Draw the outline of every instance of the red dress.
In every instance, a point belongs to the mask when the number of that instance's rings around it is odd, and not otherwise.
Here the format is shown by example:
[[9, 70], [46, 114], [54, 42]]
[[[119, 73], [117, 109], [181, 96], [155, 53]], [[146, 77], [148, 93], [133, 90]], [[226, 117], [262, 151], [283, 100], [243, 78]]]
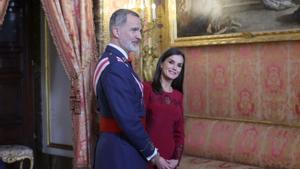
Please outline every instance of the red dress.
[[[177, 159], [179, 160], [182, 154], [184, 141], [184, 128], [183, 111], [183, 107], [182, 103], [183, 97], [182, 93], [176, 90], [170, 93], [164, 92], [158, 93], [154, 93], [152, 89], [151, 83], [144, 83], [144, 101], [146, 112], [146, 122], [147, 130], [155, 146], [158, 150], [161, 156], [166, 159]], [[148, 169], [154, 167], [149, 165]]]

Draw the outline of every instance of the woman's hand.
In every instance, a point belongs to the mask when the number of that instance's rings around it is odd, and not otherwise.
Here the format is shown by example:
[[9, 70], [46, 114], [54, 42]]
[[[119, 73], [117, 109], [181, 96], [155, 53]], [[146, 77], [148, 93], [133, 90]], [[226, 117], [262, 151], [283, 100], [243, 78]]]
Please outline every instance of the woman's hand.
[[171, 160], [167, 160], [167, 161], [172, 169], [176, 168], [178, 164], [179, 161], [175, 159], [169, 159]]
[[156, 165], [158, 169], [174, 169], [170, 166], [172, 165], [166, 160], [162, 157], [158, 155], [157, 155], [150, 161], [155, 165]]

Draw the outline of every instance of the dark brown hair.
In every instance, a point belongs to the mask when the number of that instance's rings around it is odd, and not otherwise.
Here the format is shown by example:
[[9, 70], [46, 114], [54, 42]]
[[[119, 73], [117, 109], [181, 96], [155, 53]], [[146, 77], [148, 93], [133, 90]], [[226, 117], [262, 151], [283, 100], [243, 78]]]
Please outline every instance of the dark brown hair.
[[182, 69], [179, 75], [176, 79], [174, 79], [171, 85], [173, 88], [181, 92], [183, 92], [183, 86], [185, 61], [185, 56], [183, 52], [177, 48], [170, 48], [164, 52], [160, 57], [157, 63], [156, 69], [153, 77], [152, 86], [153, 90], [158, 93], [162, 91], [162, 88], [160, 80], [162, 69], [160, 65], [168, 58], [173, 55], [180, 55], [182, 56], [184, 61], [182, 67]]

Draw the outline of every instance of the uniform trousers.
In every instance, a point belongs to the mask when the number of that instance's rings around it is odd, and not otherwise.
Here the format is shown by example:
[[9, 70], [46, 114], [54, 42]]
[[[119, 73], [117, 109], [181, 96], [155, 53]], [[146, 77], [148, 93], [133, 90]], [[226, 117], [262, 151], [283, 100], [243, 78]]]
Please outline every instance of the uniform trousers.
[[108, 132], [102, 132], [97, 142], [95, 153], [94, 169], [146, 169], [147, 165], [147, 162], [145, 158], [130, 144], [126, 138], [126, 137], [121, 134], [110, 133]]

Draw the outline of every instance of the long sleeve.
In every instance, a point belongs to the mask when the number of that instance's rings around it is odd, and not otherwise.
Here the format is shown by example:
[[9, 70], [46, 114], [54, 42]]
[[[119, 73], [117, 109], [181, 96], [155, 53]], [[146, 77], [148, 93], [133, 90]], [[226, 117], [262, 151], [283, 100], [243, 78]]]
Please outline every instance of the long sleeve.
[[145, 111], [146, 115], [146, 125], [147, 127], [150, 123], [151, 116], [150, 114], [151, 112], [149, 110], [150, 106], [151, 92], [152, 88], [151, 87], [151, 83], [149, 82], [143, 82], [143, 87], [144, 85], [143, 92], [144, 95], [143, 96]]
[[181, 98], [180, 110], [181, 108], [181, 113], [178, 121], [175, 122], [174, 127], [174, 135], [175, 145], [175, 149], [173, 154], [173, 158], [176, 159], [180, 160], [181, 157], [183, 152], [184, 140], [184, 122], [183, 111], [182, 100]]
[[181, 157], [183, 149], [184, 136], [183, 123], [182, 97], [182, 95], [179, 91], [175, 90], [170, 93], [165, 92], [157, 93], [153, 92], [152, 88], [151, 83], [144, 83], [144, 100], [146, 108], [147, 126], [147, 130], [156, 148], [158, 148], [160, 155], [166, 159], [177, 159]]
[[103, 76], [103, 81], [102, 79], [103, 87], [104, 95], [105, 95], [111, 111], [114, 118], [117, 122], [122, 131], [135, 148], [143, 154], [145, 158], [149, 157], [155, 152], [155, 148], [141, 122], [141, 118], [145, 115], [143, 105], [140, 105], [142, 99], [142, 93], [137, 100], [136, 92], [142, 92], [139, 87], [131, 72], [129, 70], [123, 63], [115, 63], [111, 64], [107, 71]]

